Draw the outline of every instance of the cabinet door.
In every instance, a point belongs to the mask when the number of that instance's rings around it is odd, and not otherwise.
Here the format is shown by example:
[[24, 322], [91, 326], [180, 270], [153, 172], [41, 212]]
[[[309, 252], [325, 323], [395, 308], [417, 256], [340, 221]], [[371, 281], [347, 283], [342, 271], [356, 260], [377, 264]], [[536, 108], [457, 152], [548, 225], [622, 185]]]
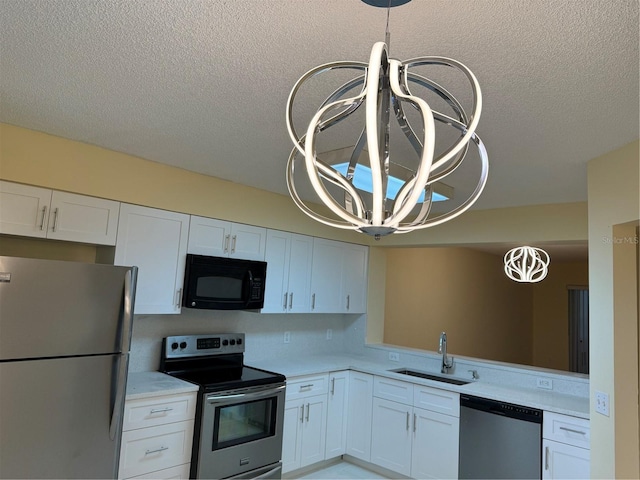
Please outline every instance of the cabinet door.
[[47, 233], [48, 219], [52, 191], [48, 189], [0, 181], [0, 233], [6, 234], [45, 238]]
[[[313, 238], [303, 235], [291, 234], [291, 243], [288, 282], [288, 304], [287, 308], [290, 313], [307, 313], [311, 311], [311, 284], [313, 253]], [[269, 275], [266, 276], [268, 281], [272, 266], [268, 265]]]
[[373, 389], [373, 376], [371, 375], [352, 371], [349, 376], [348, 399], [347, 426], [347, 449], [346, 453], [362, 460], [370, 462], [371, 456], [372, 409]]
[[188, 243], [188, 253], [192, 254], [222, 257], [227, 257], [230, 251], [231, 233], [231, 222], [192, 215], [190, 219]]
[[590, 478], [590, 450], [549, 440], [543, 439], [543, 452], [542, 479], [583, 479]]
[[120, 203], [115, 201], [57, 191], [53, 191], [51, 199], [50, 217], [47, 238], [58, 240], [62, 240], [104, 245], [115, 245]]
[[303, 467], [324, 460], [326, 436], [326, 421], [327, 397], [326, 394], [306, 398], [304, 401], [304, 409], [305, 407], [302, 438], [301, 459], [301, 467]]
[[458, 478], [459, 430], [459, 418], [418, 408], [414, 408], [413, 426], [414, 434], [412, 449], [411, 476], [415, 478], [454, 479]]
[[413, 408], [407, 405], [374, 397], [373, 404], [371, 451], [371, 462], [375, 464], [407, 476], [411, 473], [412, 438], [411, 429], [412, 412]]
[[342, 292], [341, 277], [343, 257], [343, 251], [342, 244], [339, 242], [318, 238], [314, 238], [314, 242], [311, 291], [312, 293], [312, 303], [311, 308], [312, 312], [321, 313], [342, 313]]
[[300, 468], [301, 460], [302, 424], [304, 420], [304, 408], [302, 400], [286, 401], [285, 404], [283, 434], [282, 461], [282, 472], [288, 472]]
[[288, 306], [288, 291], [290, 251], [291, 251], [291, 233], [274, 230], [268, 230], [267, 235], [265, 258], [267, 263], [268, 273], [266, 277], [265, 294], [264, 305], [261, 311], [263, 313], [286, 313]]
[[122, 203], [121, 207], [114, 261], [115, 265], [135, 266], [139, 268], [136, 292], [135, 314], [171, 314], [180, 313], [180, 308], [185, 265], [189, 220], [189, 215]]
[[335, 372], [330, 374], [327, 413], [327, 429], [326, 438], [325, 459], [333, 458], [342, 455], [346, 452], [346, 433], [347, 423], [346, 418], [348, 406], [348, 385], [349, 371]]
[[366, 313], [367, 289], [368, 251], [368, 247], [359, 245], [345, 243], [343, 246], [342, 279], [342, 286], [343, 290], [342, 294], [343, 310], [346, 313]]
[[266, 235], [267, 232], [265, 228], [248, 225], [233, 223], [231, 227], [231, 237], [230, 242], [229, 257], [234, 258], [260, 261], [264, 261], [265, 257]]

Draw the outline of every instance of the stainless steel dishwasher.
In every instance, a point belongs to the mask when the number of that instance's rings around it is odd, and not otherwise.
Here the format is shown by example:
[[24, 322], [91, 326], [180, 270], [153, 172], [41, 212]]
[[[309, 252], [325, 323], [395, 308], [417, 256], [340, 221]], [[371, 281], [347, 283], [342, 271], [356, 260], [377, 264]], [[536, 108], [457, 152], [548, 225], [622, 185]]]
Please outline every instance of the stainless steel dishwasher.
[[535, 409], [512, 404], [465, 395], [460, 395], [460, 432], [459, 455], [459, 479], [541, 479], [542, 411]]

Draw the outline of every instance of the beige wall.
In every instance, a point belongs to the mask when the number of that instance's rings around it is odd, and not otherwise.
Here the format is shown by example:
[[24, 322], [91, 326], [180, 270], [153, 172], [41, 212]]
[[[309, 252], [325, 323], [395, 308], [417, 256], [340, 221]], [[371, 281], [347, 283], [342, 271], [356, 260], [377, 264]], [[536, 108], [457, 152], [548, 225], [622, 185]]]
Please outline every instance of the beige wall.
[[533, 365], [540, 367], [569, 371], [569, 357], [568, 286], [588, 286], [588, 262], [555, 262], [552, 257], [547, 277], [542, 281], [533, 285], [533, 331], [532, 335], [533, 345]]
[[449, 353], [518, 364], [532, 364], [532, 286], [513, 282], [504, 275], [501, 257], [464, 248], [394, 248], [386, 250], [387, 262], [384, 337], [384, 343], [437, 351], [439, 334], [443, 331], [447, 332]]
[[[629, 273], [626, 263], [637, 264], [631, 260], [624, 243], [640, 220], [640, 167], [639, 142], [635, 142], [620, 149], [593, 160], [588, 164], [590, 317], [590, 380], [591, 398], [598, 391], [610, 394], [611, 413], [608, 417], [595, 412], [594, 405], [591, 401], [591, 470], [593, 478], [640, 478], [640, 452], [638, 420], [638, 284]], [[614, 263], [614, 249], [618, 252], [621, 247], [624, 251], [617, 254]]]

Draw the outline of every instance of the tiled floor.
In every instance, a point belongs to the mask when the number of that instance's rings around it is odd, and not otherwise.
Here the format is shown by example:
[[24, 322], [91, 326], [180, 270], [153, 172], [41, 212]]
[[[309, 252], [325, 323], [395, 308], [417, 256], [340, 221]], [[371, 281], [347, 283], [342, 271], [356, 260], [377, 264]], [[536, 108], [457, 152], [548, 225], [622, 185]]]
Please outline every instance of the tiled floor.
[[371, 471], [347, 462], [342, 462], [311, 472], [301, 477], [301, 479], [328, 480], [353, 479], [361, 480], [378, 479], [385, 479], [387, 478]]

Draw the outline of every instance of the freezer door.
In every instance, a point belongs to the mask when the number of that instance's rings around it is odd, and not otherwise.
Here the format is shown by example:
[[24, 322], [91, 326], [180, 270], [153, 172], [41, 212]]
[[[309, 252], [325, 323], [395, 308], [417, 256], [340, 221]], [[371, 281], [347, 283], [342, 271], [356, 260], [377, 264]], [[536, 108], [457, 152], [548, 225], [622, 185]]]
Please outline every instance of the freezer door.
[[55, 478], [59, 479], [96, 478], [117, 478], [118, 462], [122, 424], [123, 402], [118, 402], [114, 383], [119, 370], [126, 370], [128, 355], [115, 355], [8, 362], [0, 363], [0, 478]]
[[136, 268], [11, 257], [0, 257], [0, 303], [1, 307], [0, 324], [0, 361], [5, 360], [95, 354], [108, 354], [128, 351], [131, 332], [131, 317], [135, 287]]

